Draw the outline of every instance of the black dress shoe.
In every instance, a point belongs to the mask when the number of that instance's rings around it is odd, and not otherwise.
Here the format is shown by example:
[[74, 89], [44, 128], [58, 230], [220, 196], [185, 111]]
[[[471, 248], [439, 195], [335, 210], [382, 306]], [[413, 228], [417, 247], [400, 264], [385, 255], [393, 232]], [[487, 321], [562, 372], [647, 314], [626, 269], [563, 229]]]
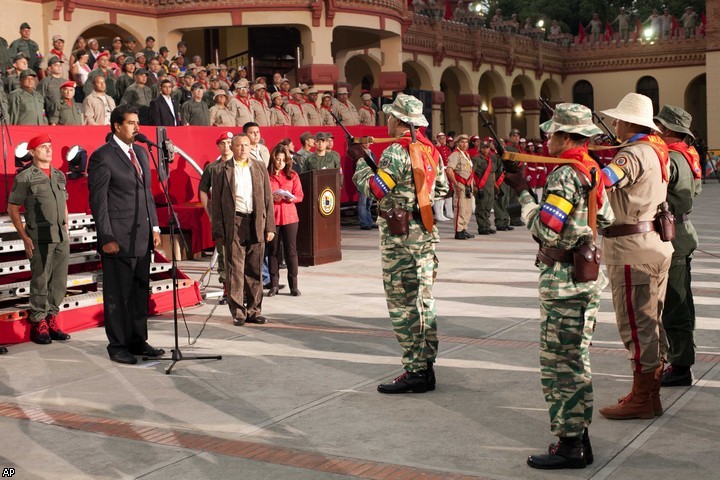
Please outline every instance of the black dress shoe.
[[456, 232], [454, 238], [460, 240], [466, 240], [469, 238], [462, 233], [464, 232]]
[[0, 347], [0, 354], [6, 354], [8, 353], [8, 349], [5, 347]]
[[224, 294], [223, 296], [219, 298], [218, 303], [218, 305], [227, 305], [227, 295]]
[[294, 296], [300, 296], [301, 294], [301, 292], [296, 288], [292, 289], [291, 290], [291, 295]]
[[561, 437], [557, 445], [551, 445], [547, 454], [535, 455], [528, 456], [527, 463], [530, 467], [538, 469], [578, 469], [585, 468], [587, 464], [584, 455], [582, 441], [580, 437]]
[[361, 230], [371, 230], [374, 228], [371, 226], [360, 226]]
[[467, 230], [463, 230], [462, 233], [469, 239], [475, 238], [475, 235], [470, 234]]
[[109, 354], [110, 359], [111, 361], [123, 364], [137, 364], [137, 358], [127, 351], [123, 350], [115, 353]]
[[393, 394], [406, 393], [410, 392], [415, 393], [425, 393], [428, 389], [427, 376], [426, 371], [414, 372], [405, 371], [403, 374], [396, 378], [390, 383], [378, 385], [377, 389], [380, 393]]
[[514, 220], [516, 221], [511, 221], [510, 224], [511, 226], [515, 226], [519, 227], [521, 226], [525, 226], [524, 222], [520, 220]]
[[684, 367], [671, 365], [662, 373], [661, 384], [662, 387], [687, 386], [692, 385], [692, 373], [690, 367]]
[[509, 226], [500, 226], [496, 227], [497, 229], [497, 231], [510, 231], [514, 230], [514, 227], [507, 225]]
[[491, 230], [489, 229], [479, 229], [478, 232], [479, 235], [489, 235], [491, 234]]
[[277, 287], [271, 287], [268, 291], [266, 295], [267, 297], [271, 297], [277, 295], [279, 292], [279, 288]]
[[161, 348], [157, 348], [153, 347], [146, 342], [140, 349], [133, 349], [129, 352], [134, 355], [152, 357], [159, 357], [165, 354], [165, 350]]
[[492, 234], [496, 234], [497, 232], [497, 230], [495, 229], [490, 229], [489, 233]]
[[267, 322], [267, 318], [261, 315], [257, 315], [257, 316], [247, 318], [246, 321], [247, 323], [260, 324], [266, 324]]
[[243, 318], [235, 318], [233, 322], [234, 325], [237, 326], [244, 326], [246, 322], [247, 321]]

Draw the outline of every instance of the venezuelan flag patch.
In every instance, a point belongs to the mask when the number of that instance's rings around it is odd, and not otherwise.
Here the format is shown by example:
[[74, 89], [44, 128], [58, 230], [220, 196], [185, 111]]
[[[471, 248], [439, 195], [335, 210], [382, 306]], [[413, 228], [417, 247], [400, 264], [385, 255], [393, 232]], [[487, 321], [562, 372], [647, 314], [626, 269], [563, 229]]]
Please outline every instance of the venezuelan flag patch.
[[540, 216], [540, 220], [552, 230], [559, 233], [562, 229], [573, 207], [572, 203], [561, 197], [551, 193], [541, 207]]
[[626, 175], [623, 169], [619, 166], [613, 163], [611, 163], [601, 171], [605, 174], [605, 187], [608, 188], [613, 186], [620, 182]]
[[390, 175], [384, 170], [381, 167], [371, 179], [370, 177], [369, 184], [370, 189], [376, 198], [380, 200], [394, 188], [396, 184]]

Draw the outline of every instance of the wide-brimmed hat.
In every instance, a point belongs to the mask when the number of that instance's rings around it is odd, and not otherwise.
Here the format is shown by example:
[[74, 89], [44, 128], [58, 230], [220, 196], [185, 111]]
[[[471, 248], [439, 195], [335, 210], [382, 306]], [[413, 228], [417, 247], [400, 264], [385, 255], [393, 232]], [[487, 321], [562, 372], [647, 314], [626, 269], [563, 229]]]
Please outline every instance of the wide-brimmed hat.
[[458, 143], [463, 140], [469, 141], [469, 136], [466, 134], [459, 134], [454, 138], [455, 143]]
[[267, 86], [265, 84], [261, 83], [258, 82], [253, 85], [253, 91], [257, 92], [257, 91], [262, 89], [267, 90]]
[[273, 100], [277, 98], [282, 96], [282, 93], [280, 92], [273, 92], [271, 95], [271, 100]]
[[422, 102], [412, 95], [402, 94], [398, 94], [392, 104], [387, 104], [382, 107], [384, 113], [392, 115], [404, 123], [419, 127], [427, 127], [429, 124], [423, 113], [423, 106]]
[[302, 90], [298, 87], [294, 87], [296, 88], [292, 88], [289, 92], [291, 94], [302, 94]]
[[343, 94], [349, 94], [348, 89], [345, 87], [339, 87], [336, 92], [338, 95]]
[[630, 123], [650, 128], [657, 131], [657, 127], [654, 122], [653, 117], [653, 107], [651, 99], [644, 95], [636, 93], [628, 93], [620, 102], [616, 108], [602, 111], [601, 113], [616, 119]]
[[552, 118], [539, 126], [541, 130], [548, 133], [561, 132], [576, 134], [589, 137], [603, 133], [593, 122], [592, 111], [588, 108], [582, 105], [574, 103], [562, 103], [556, 105], [554, 114]]
[[679, 107], [668, 105], [664, 105], [658, 115], [654, 116], [654, 120], [660, 123], [670, 130], [686, 134], [694, 138], [690, 128], [692, 121], [692, 116], [686, 111]]
[[228, 97], [228, 93], [226, 91], [222, 90], [219, 90], [213, 94], [213, 99], [215, 99], [220, 96], [225, 96], [226, 98]]

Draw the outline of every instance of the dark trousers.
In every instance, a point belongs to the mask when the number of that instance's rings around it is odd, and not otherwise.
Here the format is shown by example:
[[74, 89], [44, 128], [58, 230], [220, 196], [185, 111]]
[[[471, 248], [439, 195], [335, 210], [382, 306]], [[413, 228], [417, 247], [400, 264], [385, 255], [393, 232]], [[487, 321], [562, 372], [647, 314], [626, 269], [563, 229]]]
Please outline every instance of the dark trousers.
[[668, 283], [662, 319], [669, 345], [668, 360], [672, 365], [690, 367], [695, 363], [695, 347], [694, 340], [695, 318], [695, 310], [693, 297], [691, 289], [691, 256], [673, 256], [668, 275]]
[[225, 246], [225, 267], [226, 289], [228, 297], [228, 305], [231, 313], [235, 319], [243, 319], [252, 318], [261, 314], [261, 309], [263, 293], [261, 276], [264, 250], [264, 242], [257, 238], [253, 231], [253, 217], [236, 216], [234, 223], [234, 234], [232, 244]]
[[277, 231], [275, 237], [269, 244], [269, 271], [271, 279], [271, 287], [279, 287], [279, 264], [281, 263], [283, 250], [284, 250], [284, 257], [287, 265], [288, 283], [290, 289], [297, 289], [298, 263], [298, 259], [296, 245], [296, 240], [299, 224], [299, 222], [277, 226]]
[[151, 256], [149, 250], [143, 257], [115, 257], [106, 255], [102, 255], [103, 283], [103, 298], [105, 321], [105, 328], [109, 343], [107, 349], [110, 354], [114, 354], [124, 350], [133, 351], [141, 351], [147, 339], [147, 324], [149, 293], [149, 272]]

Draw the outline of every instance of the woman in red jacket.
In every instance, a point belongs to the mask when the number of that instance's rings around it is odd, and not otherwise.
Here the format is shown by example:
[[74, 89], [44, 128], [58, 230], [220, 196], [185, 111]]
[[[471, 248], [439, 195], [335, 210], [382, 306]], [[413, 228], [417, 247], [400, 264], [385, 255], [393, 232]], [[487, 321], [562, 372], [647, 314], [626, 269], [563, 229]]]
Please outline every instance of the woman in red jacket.
[[268, 245], [269, 257], [269, 271], [271, 279], [271, 286], [266, 296], [275, 296], [279, 290], [279, 268], [281, 251], [280, 242], [282, 238], [291, 295], [297, 296], [301, 295], [297, 285], [298, 265], [296, 242], [299, 220], [295, 204], [303, 201], [303, 192], [298, 174], [292, 168], [293, 161], [287, 148], [284, 144], [279, 144], [272, 150], [268, 170], [271, 189], [273, 194], [276, 235]]

